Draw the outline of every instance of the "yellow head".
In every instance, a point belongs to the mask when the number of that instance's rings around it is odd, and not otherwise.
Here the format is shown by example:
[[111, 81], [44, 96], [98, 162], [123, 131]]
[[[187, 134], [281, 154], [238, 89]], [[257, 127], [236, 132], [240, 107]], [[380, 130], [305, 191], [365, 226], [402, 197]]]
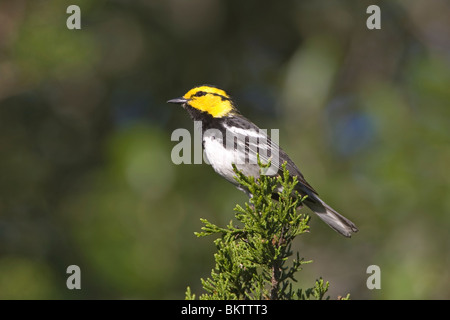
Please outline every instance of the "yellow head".
[[218, 118], [227, 116], [233, 113], [237, 113], [230, 96], [223, 90], [212, 86], [204, 85], [193, 88], [190, 90], [182, 97], [170, 100], [167, 102], [172, 103], [182, 104], [184, 107], [189, 106], [200, 111], [209, 113], [213, 117]]

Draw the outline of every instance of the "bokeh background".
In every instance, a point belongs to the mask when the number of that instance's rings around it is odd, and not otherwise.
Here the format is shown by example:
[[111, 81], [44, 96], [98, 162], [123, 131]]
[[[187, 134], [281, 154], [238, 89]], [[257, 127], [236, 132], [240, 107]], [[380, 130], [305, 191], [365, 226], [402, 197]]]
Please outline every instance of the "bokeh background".
[[[186, 128], [193, 133], [193, 124], [183, 109], [165, 102], [181, 95], [198, 84], [214, 84], [227, 90], [236, 100], [241, 112], [263, 128], [280, 130], [280, 145], [289, 153], [309, 181], [326, 201], [356, 223], [361, 231], [350, 239], [343, 238], [313, 216], [310, 234], [298, 238], [296, 248], [304, 258], [314, 260], [298, 274], [298, 287], [310, 287], [319, 276], [329, 281], [331, 299], [350, 293], [352, 299], [450, 299], [450, 2], [441, 0], [379, 1], [289, 1], [187, 0], [94, 1], [2, 0], [0, 10], [0, 299], [183, 299], [187, 285], [196, 293], [202, 293], [200, 278], [208, 276], [214, 264], [212, 239], [193, 236], [201, 228], [200, 217], [225, 226], [233, 217], [233, 207], [246, 201], [245, 195], [220, 178], [206, 165], [173, 165], [170, 151], [178, 143], [170, 140], [175, 128]], [[74, 263], [81, 268], [81, 290], [66, 289], [66, 268]], [[67, 8], [71, 3], [81, 6], [81, 30], [66, 29]], [[367, 8], [371, 3], [381, 6], [381, 30], [366, 29]], [[366, 267], [377, 264], [381, 269], [381, 290], [368, 290]]]

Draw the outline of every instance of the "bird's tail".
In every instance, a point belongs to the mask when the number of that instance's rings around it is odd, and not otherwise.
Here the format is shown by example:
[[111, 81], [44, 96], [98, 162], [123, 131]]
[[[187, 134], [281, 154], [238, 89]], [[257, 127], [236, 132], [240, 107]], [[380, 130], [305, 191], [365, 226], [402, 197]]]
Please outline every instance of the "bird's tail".
[[313, 197], [307, 197], [303, 203], [307, 206], [314, 212], [326, 223], [333, 229], [339, 233], [347, 237], [351, 237], [351, 234], [357, 232], [358, 229], [353, 222], [341, 215], [329, 206], [317, 196], [314, 195]]

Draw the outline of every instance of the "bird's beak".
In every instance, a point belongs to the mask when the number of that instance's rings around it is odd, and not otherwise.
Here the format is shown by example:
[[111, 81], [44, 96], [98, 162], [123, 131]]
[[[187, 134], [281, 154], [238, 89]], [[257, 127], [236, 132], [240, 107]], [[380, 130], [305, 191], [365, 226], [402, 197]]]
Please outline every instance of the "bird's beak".
[[189, 101], [190, 100], [183, 98], [185, 97], [181, 97], [173, 99], [167, 101], [167, 103], [182, 104], [183, 104]]

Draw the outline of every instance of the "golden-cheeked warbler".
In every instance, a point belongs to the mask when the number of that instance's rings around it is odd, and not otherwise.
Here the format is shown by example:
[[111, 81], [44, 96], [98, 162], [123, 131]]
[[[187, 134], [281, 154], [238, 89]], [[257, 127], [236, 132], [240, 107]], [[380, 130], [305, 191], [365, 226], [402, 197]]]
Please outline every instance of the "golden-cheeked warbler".
[[[297, 176], [298, 182], [296, 189], [301, 196], [308, 195], [303, 203], [307, 206], [335, 231], [347, 237], [358, 230], [354, 223], [338, 213], [319, 198], [318, 194], [306, 180], [298, 168], [285, 152], [266, 133], [249, 120], [240, 114], [231, 98], [224, 90], [208, 85], [202, 85], [189, 90], [184, 96], [167, 101], [170, 103], [180, 104], [189, 114], [192, 120], [201, 122], [202, 138], [204, 151], [208, 161], [216, 172], [251, 197], [250, 192], [236, 182], [232, 163], [247, 176], [259, 177], [261, 169], [257, 160], [257, 154], [263, 163], [271, 162], [271, 167], [264, 173], [274, 177], [279, 174], [284, 162], [291, 176]], [[276, 198], [280, 190], [275, 189], [273, 198]]]

